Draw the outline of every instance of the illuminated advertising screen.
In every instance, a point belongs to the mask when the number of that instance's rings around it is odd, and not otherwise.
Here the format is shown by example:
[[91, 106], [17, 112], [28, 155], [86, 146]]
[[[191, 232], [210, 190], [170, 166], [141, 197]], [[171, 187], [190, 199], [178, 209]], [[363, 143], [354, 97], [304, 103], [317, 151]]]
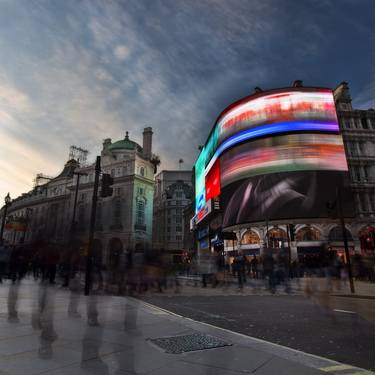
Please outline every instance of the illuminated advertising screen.
[[[347, 166], [342, 138], [340, 134], [333, 95], [331, 89], [299, 87], [262, 92], [245, 98], [232, 104], [221, 113], [195, 165], [196, 189], [196, 213], [204, 209], [206, 201], [219, 196], [224, 215], [224, 227], [244, 222], [303, 217], [326, 217], [327, 213], [322, 202], [335, 199], [336, 187], [343, 188], [348, 185]], [[348, 188], [342, 193], [346, 196], [348, 205], [352, 203]]]

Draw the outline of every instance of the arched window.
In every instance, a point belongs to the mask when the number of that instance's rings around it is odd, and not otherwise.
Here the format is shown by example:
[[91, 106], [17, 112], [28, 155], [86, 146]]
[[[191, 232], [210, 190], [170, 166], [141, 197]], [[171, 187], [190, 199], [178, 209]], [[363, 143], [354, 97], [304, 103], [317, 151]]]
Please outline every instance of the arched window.
[[296, 233], [296, 241], [319, 241], [320, 239], [320, 232], [316, 229], [312, 227], [308, 226], [306, 226], [302, 228]]
[[140, 169], [140, 174], [143, 178], [145, 175], [145, 169], [146, 168], [142, 167]]
[[258, 244], [260, 243], [260, 239], [258, 235], [253, 231], [251, 230], [247, 230], [243, 235], [241, 241], [241, 245], [247, 245]]
[[268, 240], [268, 246], [274, 248], [279, 248], [283, 247], [283, 243], [287, 241], [287, 235], [285, 231], [279, 228], [275, 227], [271, 229], [270, 229], [267, 234]]
[[[338, 226], [334, 226], [336, 227], [332, 228], [329, 234], [329, 241], [337, 242], [338, 241], [343, 241], [343, 237], [342, 228]], [[347, 240], [349, 241], [353, 241], [352, 235], [348, 229], [345, 229], [346, 231]]]

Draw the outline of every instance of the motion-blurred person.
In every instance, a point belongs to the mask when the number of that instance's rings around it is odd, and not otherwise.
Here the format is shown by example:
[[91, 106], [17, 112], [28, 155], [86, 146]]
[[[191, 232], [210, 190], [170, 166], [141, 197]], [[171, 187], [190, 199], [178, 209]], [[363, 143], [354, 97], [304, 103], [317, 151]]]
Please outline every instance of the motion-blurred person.
[[0, 283], [2, 283], [3, 279], [3, 278], [7, 273], [10, 257], [10, 248], [6, 245], [8, 244], [2, 243], [4, 244], [0, 245]]
[[8, 297], [7, 301], [8, 305], [8, 321], [11, 323], [18, 323], [19, 321], [17, 306], [18, 302], [19, 286], [21, 285], [18, 283], [12, 283], [9, 287], [8, 293]]
[[256, 256], [257, 255], [253, 255], [253, 256], [250, 262], [251, 272], [252, 276], [254, 279], [258, 279], [258, 260]]
[[239, 289], [243, 289], [244, 282], [245, 284], [246, 282], [246, 263], [247, 265], [246, 257], [242, 254], [241, 250], [238, 255], [235, 259], [235, 265], [238, 278], [238, 285]]
[[11, 250], [9, 263], [10, 277], [11, 279], [13, 284], [17, 282], [16, 281], [21, 279], [22, 270], [21, 272], [22, 267], [21, 265], [22, 261], [21, 248], [19, 247], [13, 246], [13, 249]]
[[274, 266], [274, 259], [271, 252], [268, 251], [264, 254], [263, 259], [263, 271], [266, 281], [268, 281], [268, 289], [272, 292], [270, 293], [275, 293], [276, 289], [275, 281]]
[[276, 270], [275, 274], [276, 278], [276, 283], [279, 284], [283, 284], [285, 288], [285, 292], [290, 293], [291, 291], [289, 279], [289, 258], [285, 250], [286, 249], [280, 249], [280, 250], [277, 256], [276, 266]]
[[47, 283], [46, 281], [39, 284], [39, 299], [38, 314], [35, 318], [38, 322], [41, 331], [40, 336], [40, 344], [38, 353], [40, 359], [48, 359], [52, 358], [53, 353], [53, 349], [52, 344], [57, 339], [57, 335], [54, 326], [54, 314], [55, 296], [55, 292]]

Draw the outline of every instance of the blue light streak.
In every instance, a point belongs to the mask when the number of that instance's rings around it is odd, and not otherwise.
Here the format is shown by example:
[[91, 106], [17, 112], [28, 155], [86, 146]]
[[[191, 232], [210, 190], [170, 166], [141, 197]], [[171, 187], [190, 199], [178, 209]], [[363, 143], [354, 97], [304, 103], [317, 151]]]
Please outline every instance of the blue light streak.
[[226, 140], [218, 147], [205, 170], [205, 175], [207, 174], [215, 162], [223, 152], [237, 144], [248, 140], [264, 136], [289, 132], [304, 131], [313, 131], [332, 132], [337, 133], [339, 130], [339, 125], [335, 122], [330, 123], [324, 122], [325, 123], [313, 122], [289, 122], [273, 124], [268, 124], [253, 128], [251, 128], [236, 134]]

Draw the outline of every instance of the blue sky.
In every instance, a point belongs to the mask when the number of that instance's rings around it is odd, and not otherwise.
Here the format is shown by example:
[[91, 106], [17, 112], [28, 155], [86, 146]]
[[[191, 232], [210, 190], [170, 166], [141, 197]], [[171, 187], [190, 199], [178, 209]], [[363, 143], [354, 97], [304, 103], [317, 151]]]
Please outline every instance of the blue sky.
[[218, 114], [231, 102], [251, 93], [256, 85], [265, 89], [288, 86], [296, 79], [302, 79], [306, 85], [334, 87], [344, 80], [349, 82], [354, 104], [358, 108], [375, 107], [375, 6], [372, 0], [302, 1], [172, 0], [85, 1], [73, 0], [0, 0], [0, 200], [9, 190], [13, 197], [30, 189], [36, 173], [57, 174], [67, 159], [69, 146], [73, 144], [89, 149], [91, 160], [100, 152], [102, 140], [109, 137], [115, 140], [123, 138], [126, 130], [130, 132], [130, 137], [141, 143], [142, 128], [152, 126], [154, 130], [154, 151], [160, 155], [163, 169], [176, 168], [181, 157], [185, 162], [184, 167], [191, 168], [198, 152], [197, 146], [204, 142]]

